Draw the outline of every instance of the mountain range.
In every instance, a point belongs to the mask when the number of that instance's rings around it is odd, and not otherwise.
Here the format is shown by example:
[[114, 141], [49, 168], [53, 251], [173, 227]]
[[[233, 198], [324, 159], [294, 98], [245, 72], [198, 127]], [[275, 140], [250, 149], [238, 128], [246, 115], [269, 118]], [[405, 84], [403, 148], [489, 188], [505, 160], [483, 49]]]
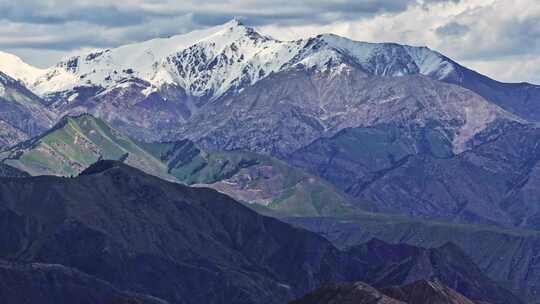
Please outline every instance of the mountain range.
[[[374, 207], [368, 201], [362, 202], [357, 201], [325, 181], [271, 157], [249, 152], [233, 151], [220, 152], [203, 150], [188, 140], [169, 143], [144, 143], [133, 140], [91, 115], [81, 115], [77, 117], [66, 117], [52, 130], [27, 142], [22, 143], [0, 154], [4, 170], [0, 171], [0, 176], [16, 177], [40, 175], [76, 176], [98, 159], [119, 159], [146, 172], [165, 179], [199, 187], [210, 187], [227, 194], [259, 212], [280, 218], [323, 235], [340, 247], [360, 244], [374, 237], [394, 243], [404, 242], [427, 247], [441, 246], [445, 241], [455, 242], [492, 278], [504, 283], [514, 291], [528, 295], [538, 292], [535, 282], [540, 281], [540, 273], [536, 272], [535, 251], [540, 238], [536, 232], [507, 231], [486, 227], [479, 227], [417, 221], [363, 211]], [[308, 216], [335, 216], [334, 221], [330, 218], [304, 218]], [[513, 260], [516, 255], [523, 256], [518, 262]]]
[[[497, 118], [508, 115], [501, 113], [500, 108], [521, 116], [532, 115], [533, 110], [519, 107], [521, 112], [512, 110], [496, 98], [486, 98], [481, 89], [494, 83], [484, 84], [486, 80], [429, 48], [405, 46], [391, 43], [377, 44], [353, 41], [333, 35], [321, 35], [297, 41], [280, 41], [261, 34], [235, 20], [223, 25], [201, 31], [93, 52], [64, 60], [53, 67], [37, 73], [24, 64], [1, 63], [0, 70], [10, 75], [29, 75], [22, 80], [29, 89], [45, 99], [50, 108], [61, 114], [81, 112], [90, 112], [138, 138], [159, 139], [182, 135], [198, 140], [217, 140], [212, 134], [223, 130], [231, 121], [231, 115], [249, 131], [255, 128], [253, 116], [264, 109], [262, 103], [279, 102], [287, 111], [273, 113], [276, 119], [286, 119], [286, 123], [297, 123], [301, 138], [285, 138], [285, 134], [275, 133], [288, 141], [277, 147], [267, 143], [233, 143], [239, 147], [284, 153], [312, 141], [314, 136], [331, 135], [346, 127], [370, 125], [390, 114], [392, 106], [402, 107], [408, 92], [384, 92], [390, 87], [404, 85], [399, 79], [403, 76], [414, 76], [421, 81], [410, 94], [420, 94], [431, 86], [441, 86], [442, 94], [466, 95], [449, 103], [442, 101], [429, 105], [438, 107], [417, 118], [417, 123], [426, 123], [428, 119], [445, 120], [447, 125], [455, 118], [457, 126], [442, 126], [450, 139], [455, 141], [455, 149], [460, 150], [467, 140]], [[262, 82], [256, 89], [266, 88], [265, 95], [273, 100], [260, 102], [250, 110], [241, 102], [244, 95], [250, 105], [256, 99], [243, 91]], [[191, 123], [199, 123], [218, 109], [223, 123], [216, 125], [199, 125], [197, 131], [184, 125]], [[380, 103], [386, 101], [384, 110], [364, 112], [369, 103], [370, 97]], [[535, 86], [530, 85], [529, 93], [524, 95], [528, 104], [535, 98]], [[461, 90], [454, 86], [442, 86], [440, 81], [457, 84], [470, 90]], [[302, 96], [295, 98], [286, 90], [298, 88]], [[382, 87], [370, 91], [368, 96], [363, 88], [378, 85]], [[455, 133], [460, 127], [468, 130], [460, 137]], [[287, 87], [274, 82], [292, 81]], [[469, 110], [470, 119], [466, 120], [465, 105]], [[395, 85], [386, 83], [398, 76]], [[227, 143], [214, 143], [223, 149]], [[378, 92], [383, 96], [372, 96]]]
[[[470, 299], [495, 303], [523, 303], [518, 298], [483, 274], [475, 264], [454, 245], [447, 244], [439, 248], [429, 249], [405, 245], [392, 245], [376, 240], [341, 251], [319, 235], [258, 214], [215, 190], [189, 187], [157, 178], [117, 161], [100, 160], [73, 178], [47, 176], [15, 178], [0, 178], [0, 216], [2, 224], [0, 257], [5, 260], [16, 260], [18, 264], [3, 263], [6, 275], [0, 276], [0, 293], [7, 293], [19, 277], [29, 286], [55, 286], [52, 280], [43, 280], [42, 276], [53, 276], [57, 282], [76, 282], [88, 290], [102, 290], [92, 303], [98, 303], [99, 295], [108, 296], [136, 294], [144, 298], [155, 298], [174, 303], [198, 303], [202, 300], [213, 303], [279, 303], [299, 297], [324, 283], [351, 281], [363, 281], [380, 286], [402, 284], [411, 280], [436, 279]], [[54, 287], [61, 302], [69, 302], [70, 290]], [[28, 297], [37, 296], [39, 289], [27, 288]], [[36, 273], [28, 269], [42, 269]]]
[[254, 207], [260, 206], [290, 216], [334, 216], [360, 212], [360, 204], [328, 182], [274, 158], [249, 152], [235, 151], [205, 151], [189, 140], [160, 143], [146, 143], [135, 140], [109, 126], [103, 121], [88, 114], [82, 114], [75, 117], [66, 116], [47, 132], [0, 152], [0, 162], [6, 169], [0, 176], [16, 176], [22, 172], [34, 176], [42, 175], [75, 176], [92, 164], [101, 159], [121, 160], [150, 174], [164, 179], [200, 187], [211, 187], [229, 195], [236, 199]]
[[493, 226], [460, 224], [441, 222], [423, 221], [402, 217], [372, 214], [368, 216], [362, 215], [334, 218], [313, 217], [309, 218], [283, 218], [287, 222], [320, 234], [329, 240], [339, 248], [347, 248], [361, 244], [375, 238], [394, 244], [407, 244], [429, 248], [434, 248], [442, 246], [448, 242], [455, 244], [476, 263], [486, 275], [520, 295], [530, 303], [536, 303], [538, 297], [540, 276], [537, 251], [540, 245], [540, 234], [536, 231], [509, 229], [501, 229]]
[[[387, 43], [357, 42], [328, 33], [293, 41], [280, 41], [233, 20], [222, 25], [181, 35], [88, 52], [68, 58], [47, 69], [34, 68], [12, 54], [0, 52], [0, 202], [7, 247], [0, 257], [0, 294], [16, 288], [16, 280], [49, 287], [54, 303], [73, 302], [73, 290], [86, 290], [97, 295], [87, 303], [114, 301], [133, 303], [228, 303], [281, 303], [296, 299], [310, 304], [334, 296], [401, 302], [429, 301], [445, 294], [440, 303], [521, 303], [506, 287], [526, 301], [534, 301], [540, 290], [537, 257], [540, 223], [540, 176], [540, 86], [526, 83], [502, 83], [482, 75], [429, 48]], [[52, 287], [75, 281], [75, 285], [57, 291]], [[252, 211], [282, 220], [299, 228], [257, 214]], [[37, 292], [27, 293], [30, 302]], [[56, 281], [43, 280], [52, 275]]]
[[[369, 211], [399, 214], [421, 218], [535, 229], [539, 229], [540, 210], [535, 206], [540, 195], [534, 186], [538, 155], [539, 87], [531, 84], [504, 84], [481, 75], [430, 49], [389, 43], [365, 43], [327, 34], [294, 41], [282, 41], [263, 35], [235, 19], [223, 25], [185, 34], [91, 52], [66, 59], [50, 68], [42, 70], [27, 65], [14, 56], [3, 55], [0, 70], [19, 80], [4, 86], [28, 99], [8, 97], [21, 114], [1, 120], [7, 126], [1, 139], [5, 146], [11, 146], [35, 135], [68, 115], [92, 114], [135, 141], [171, 143], [186, 140], [207, 151], [241, 151], [278, 158], [285, 164], [301, 168], [308, 174], [326, 180]], [[251, 200], [270, 200], [244, 193], [236, 197]], [[31, 121], [31, 126], [19, 125]], [[78, 171], [92, 162], [87, 161]]]

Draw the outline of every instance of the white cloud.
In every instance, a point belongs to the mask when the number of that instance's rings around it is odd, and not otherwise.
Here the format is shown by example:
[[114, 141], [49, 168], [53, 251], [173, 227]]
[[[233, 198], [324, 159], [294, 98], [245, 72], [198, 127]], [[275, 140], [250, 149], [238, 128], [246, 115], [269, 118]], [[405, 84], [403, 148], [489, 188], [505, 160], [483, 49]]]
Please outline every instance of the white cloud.
[[464, 0], [459, 2], [436, 3], [422, 6], [414, 6], [403, 12], [392, 14], [379, 14], [373, 17], [356, 21], [336, 22], [325, 25], [305, 25], [281, 27], [274, 25], [265, 26], [260, 29], [283, 39], [307, 36], [321, 32], [331, 32], [357, 40], [376, 42], [394, 42], [406, 44], [427, 46], [440, 52], [463, 64], [498, 80], [519, 82], [524, 81], [540, 83], [539, 63], [540, 51], [540, 0]]
[[540, 84], [540, 56], [528, 56], [506, 57], [502, 59], [486, 60], [474, 60], [468, 61], [468, 60], [461, 62], [465, 65], [474, 70], [479, 71], [497, 80], [507, 82], [520, 82], [525, 81], [537, 84]]

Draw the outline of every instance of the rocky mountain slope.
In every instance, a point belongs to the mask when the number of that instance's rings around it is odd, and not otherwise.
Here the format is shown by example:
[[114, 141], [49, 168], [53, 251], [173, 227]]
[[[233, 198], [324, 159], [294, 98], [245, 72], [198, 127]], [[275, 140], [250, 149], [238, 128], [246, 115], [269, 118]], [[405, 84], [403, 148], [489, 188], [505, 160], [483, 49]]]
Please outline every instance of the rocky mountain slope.
[[515, 121], [517, 118], [472, 92], [457, 86], [439, 82], [423, 76], [383, 77], [366, 77], [357, 70], [337, 74], [297, 71], [276, 74], [261, 81], [234, 97], [213, 104], [213, 108], [192, 117], [189, 123], [182, 127], [180, 133], [165, 135], [172, 137], [186, 137], [213, 149], [245, 149], [284, 157], [318, 139], [330, 137], [347, 128], [380, 126], [386, 124], [394, 124], [405, 130], [403, 136], [412, 136], [407, 132], [416, 129], [428, 129], [451, 143], [451, 152], [458, 153], [467, 150], [473, 137], [498, 121]]
[[0, 163], [0, 177], [29, 177], [30, 175], [28, 173], [18, 169], [10, 166], [3, 163]]
[[346, 248], [364, 243], [375, 237], [394, 244], [403, 243], [430, 248], [442, 246], [447, 242], [451, 242], [459, 246], [480, 268], [487, 275], [492, 279], [511, 289], [529, 302], [534, 303], [538, 299], [540, 276], [537, 250], [540, 245], [540, 233], [534, 231], [502, 229], [486, 226], [454, 224], [413, 220], [408, 218], [375, 214], [370, 216], [359, 216], [344, 218], [288, 218], [286, 221], [323, 235], [339, 247]]
[[[361, 280], [377, 284], [404, 282], [413, 277], [421, 279], [436, 278], [474, 300], [479, 298], [494, 303], [521, 303], [518, 299], [478, 272], [478, 268], [453, 245], [431, 250], [414, 247], [393, 246], [376, 240], [343, 252], [338, 250], [322, 237], [257, 214], [226, 196], [209, 189], [191, 188], [159, 179], [116, 161], [99, 161], [74, 178], [64, 178], [47, 176], [24, 178], [0, 178], [0, 216], [5, 224], [0, 237], [4, 245], [0, 250], [0, 258], [20, 261], [62, 265], [75, 268], [99, 279], [109, 282], [117, 289], [149, 295], [175, 303], [198, 303], [205, 301], [216, 303], [282, 303], [288, 299], [297, 298], [324, 283]], [[396, 269], [390, 277], [388, 269]], [[425, 256], [432, 258], [426, 264]]]
[[366, 267], [360, 280], [368, 283], [377, 288], [390, 286], [410, 284], [423, 279], [438, 280], [449, 287], [458, 291], [468, 298], [474, 301], [484, 301], [492, 303], [517, 303], [522, 302], [515, 296], [506, 290], [501, 288], [494, 282], [487, 278], [471, 259], [464, 254], [457, 246], [451, 243], [447, 243], [439, 247], [429, 249], [403, 244], [391, 245], [375, 238], [366, 243], [350, 247], [347, 252], [351, 254]]
[[230, 195], [236, 199], [249, 205], [258, 204], [287, 216], [344, 215], [358, 212], [360, 207], [368, 204], [353, 199], [329, 183], [274, 158], [249, 152], [235, 151], [204, 151], [189, 140], [166, 143], [143, 143], [132, 139], [90, 115], [85, 114], [75, 117], [65, 116], [54, 128], [39, 136], [15, 146], [0, 153], [0, 163], [5, 168], [0, 176], [14, 176], [16, 170], [36, 175], [74, 176], [99, 159], [122, 160], [126, 163], [156, 176], [190, 185], [210, 187]]
[[[451, 143], [443, 136], [432, 129], [404, 130], [394, 125], [385, 125], [375, 128], [357, 128], [344, 130], [335, 136], [318, 140], [293, 154], [291, 162], [330, 181], [350, 194], [374, 202], [377, 211], [453, 221], [490, 224], [535, 229], [539, 229], [537, 203], [539, 194], [534, 186], [539, 157], [540, 128], [515, 123], [498, 123], [492, 128], [479, 133], [472, 139], [470, 149], [456, 155], [451, 152]], [[407, 131], [413, 136], [403, 136]]]
[[55, 118], [55, 114], [45, 108], [44, 101], [29, 90], [20, 82], [0, 72], [0, 148], [12, 145], [37, 135], [51, 127]]
[[362, 282], [334, 284], [324, 286], [310, 293], [298, 300], [290, 302], [292, 304], [362, 304], [401, 304], [405, 303], [416, 304], [474, 304], [474, 302], [437, 281], [430, 281], [422, 280], [407, 285], [385, 288], [380, 291]]
[[[441, 54], [427, 48], [385, 43], [378, 44], [354, 41], [334, 35], [326, 34], [295, 41], [280, 41], [261, 34], [234, 19], [223, 25], [169, 38], [153, 40], [89, 53], [66, 59], [50, 69], [28, 71], [26, 81], [32, 91], [48, 100], [51, 109], [60, 114], [90, 112], [135, 137], [155, 140], [189, 138], [199, 142], [210, 142], [222, 149], [232, 145], [277, 154], [291, 152], [322, 136], [330, 136], [347, 127], [360, 127], [390, 120], [397, 123], [409, 120], [408, 125], [424, 125], [434, 120], [453, 144], [454, 151], [460, 152], [467, 148], [467, 141], [497, 119], [530, 119], [538, 98], [533, 85], [520, 85], [527, 93], [518, 93], [515, 85], [498, 83], [465, 68]], [[22, 72], [11, 68], [19, 58], [13, 58], [0, 65], [0, 70], [19, 78]], [[250, 142], [240, 140], [228, 129], [235, 126], [243, 128]], [[291, 131], [269, 129], [266, 125], [284, 121]], [[279, 103], [282, 110], [271, 113], [267, 107]], [[220, 123], [204, 123], [210, 117], [215, 119], [216, 112]], [[261, 122], [254, 119], [262, 113], [270, 116]], [[269, 139], [260, 136], [263, 131], [270, 134]], [[402, 113], [395, 114], [401, 108], [408, 109]], [[242, 93], [255, 86], [249, 94]], [[233, 125], [232, 117], [239, 121]], [[278, 147], [272, 140], [281, 142]]]
[[366, 304], [370, 303], [375, 304], [403, 304], [404, 302], [388, 297], [369, 285], [361, 282], [354, 283], [330, 284], [321, 287], [297, 300], [291, 302], [288, 304]]
[[495, 103], [506, 110], [519, 116], [531, 121], [536, 122], [540, 122], [540, 86], [528, 83], [504, 83], [489, 78], [475, 71], [460, 66], [459, 73], [459, 77], [452, 79], [444, 79], [444, 81], [457, 84], [473, 91], [490, 101]]
[[167, 304], [168, 302], [149, 296], [123, 292], [104, 281], [83, 273], [79, 270], [56, 264], [28, 263], [11, 262], [0, 260], [0, 294], [4, 303], [30, 303], [53, 304], [70, 304], [74, 303], [87, 304]]
[[166, 178], [170, 178], [166, 173], [165, 165], [146, 151], [138, 146], [133, 140], [110, 127], [105, 122], [86, 114], [75, 117], [65, 117], [47, 132], [0, 153], [0, 157], [3, 163], [33, 175], [48, 175], [71, 176], [76, 175], [99, 159], [120, 159], [125, 158], [126, 163], [131, 164], [152, 174]]
[[302, 170], [288, 165], [283, 161], [267, 156], [250, 152], [236, 151], [208, 151], [202, 149], [189, 140], [184, 140], [170, 143], [162, 143], [140, 144], [147, 150], [167, 165], [169, 174], [185, 184], [202, 187], [209, 187], [231, 196], [237, 200], [253, 205], [260, 205], [277, 212], [282, 215], [300, 216], [308, 214], [315, 215], [322, 215], [326, 214], [343, 215], [359, 212], [369, 206], [368, 202], [353, 199], [330, 184], [315, 176], [307, 174]]
[[406, 303], [431, 304], [474, 304], [474, 302], [468, 299], [454, 290], [437, 281], [432, 281], [420, 280], [407, 285], [390, 287], [382, 290], [385, 294], [402, 301]]

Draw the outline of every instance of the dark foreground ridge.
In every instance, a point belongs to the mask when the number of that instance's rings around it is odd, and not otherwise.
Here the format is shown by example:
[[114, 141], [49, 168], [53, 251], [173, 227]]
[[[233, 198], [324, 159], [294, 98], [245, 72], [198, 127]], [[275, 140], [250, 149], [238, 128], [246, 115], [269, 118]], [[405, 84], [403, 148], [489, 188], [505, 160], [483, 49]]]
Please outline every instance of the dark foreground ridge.
[[13, 167], [0, 162], [0, 177], [28, 177], [31, 176], [27, 173], [23, 171]]
[[97, 303], [110, 304], [166, 304], [167, 302], [148, 296], [124, 292], [117, 289], [105, 281], [96, 278], [75, 269], [56, 264], [28, 263], [19, 263], [0, 260], [0, 294], [2, 298], [2, 303], [29, 303], [52, 304], [70, 304], [74, 303], [87, 304]]
[[[2, 178], [0, 185], [0, 217], [3, 228], [0, 232], [0, 258], [26, 263], [54, 264], [76, 269], [99, 281], [88, 280], [88, 290], [99, 289], [101, 285], [108, 284], [123, 293], [143, 294], [173, 303], [283, 303], [298, 298], [324, 284], [335, 282], [364, 281], [378, 288], [411, 283], [407, 280], [415, 273], [418, 280], [435, 278], [473, 300], [487, 301], [494, 304], [521, 303], [517, 298], [487, 278], [453, 245], [433, 249], [387, 244], [376, 240], [346, 251], [339, 250], [321, 236], [256, 213], [227, 196], [207, 188], [192, 188], [162, 180], [117, 161], [102, 161], [95, 164], [82, 175], [72, 178], [45, 176], [26, 178]], [[28, 284], [39, 284], [39, 279], [31, 276], [19, 282], [22, 289]], [[76, 301], [75, 296], [61, 290], [62, 299]], [[10, 289], [9, 285], [0, 285], [0, 294]], [[429, 271], [418, 272], [420, 266]], [[91, 303], [104, 303], [98, 299]]]
[[86, 175], [91, 175], [101, 173], [110, 169], [112, 169], [116, 167], [120, 167], [123, 163], [122, 161], [112, 160], [99, 160], [81, 172], [79, 175], [83, 176]]
[[378, 290], [367, 284], [360, 282], [350, 283], [332, 284], [326, 285], [310, 293], [298, 300], [293, 301], [289, 304], [403, 304], [407, 303], [414, 304], [474, 304], [474, 302], [443, 284], [437, 281], [420, 280], [413, 283], [402, 286], [397, 286]]
[[402, 286], [396, 286], [383, 289], [382, 292], [387, 295], [399, 300], [409, 303], [426, 304], [433, 304], [437, 303], [442, 304], [446, 303], [449, 304], [473, 304], [474, 302], [452, 289], [436, 280], [432, 281], [421, 280], [416, 282]]
[[389, 297], [369, 285], [361, 282], [356, 282], [354, 283], [329, 284], [321, 287], [297, 300], [290, 302], [290, 304], [403, 304], [405, 303]]

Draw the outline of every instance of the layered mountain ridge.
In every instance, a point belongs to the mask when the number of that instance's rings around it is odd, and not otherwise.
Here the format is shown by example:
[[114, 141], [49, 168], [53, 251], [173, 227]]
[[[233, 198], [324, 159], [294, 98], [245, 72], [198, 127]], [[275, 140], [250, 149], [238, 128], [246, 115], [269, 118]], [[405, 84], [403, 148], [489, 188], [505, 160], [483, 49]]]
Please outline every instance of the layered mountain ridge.
[[[102, 121], [89, 115], [83, 115], [76, 117], [66, 117], [53, 129], [41, 136], [0, 153], [0, 176], [28, 177], [24, 170], [36, 175], [47, 175], [74, 176], [99, 159], [118, 159], [154, 175], [196, 186], [211, 187], [229, 195], [254, 207], [261, 205], [269, 209], [256, 209], [264, 213], [281, 216], [350, 216], [361, 211], [353, 207], [371, 208], [379, 206], [372, 204], [363, 205], [349, 199], [346, 195], [322, 180], [270, 157], [241, 151], [206, 151], [189, 141], [166, 143], [140, 143], [115, 130]], [[537, 233], [531, 232], [522, 236], [514, 233], [495, 233], [491, 230], [448, 225], [425, 225], [421, 222], [405, 222], [399, 218], [394, 219], [383, 215], [362, 213], [364, 218], [370, 218], [368, 223], [347, 217], [336, 221], [347, 229], [337, 224], [325, 228], [326, 219], [312, 219], [315, 224], [303, 226], [326, 236], [331, 240], [342, 239], [353, 245], [377, 237], [393, 242], [406, 242], [429, 247], [442, 245], [445, 240], [457, 243], [493, 278], [505, 282], [515, 290], [529, 294], [537, 292], [536, 282], [539, 277], [535, 267], [534, 249], [538, 241]], [[366, 158], [372, 165], [383, 164], [375, 152], [382, 149], [387, 152], [400, 151], [407, 143], [380, 141], [381, 147], [363, 147], [361, 142], [352, 145], [358, 147], [353, 155], [362, 156], [365, 148], [374, 158]], [[365, 137], [390, 138], [397, 136], [379, 135], [380, 130], [345, 132], [347, 140], [341, 140], [340, 144], [351, 144], [351, 139], [363, 138], [367, 142], [377, 143]], [[446, 143], [430, 153], [443, 157], [451, 153], [450, 144]], [[513, 144], [525, 152], [516, 151], [514, 157], [519, 163], [528, 161], [521, 156], [529, 149], [523, 144]], [[511, 262], [512, 255], [524, 255], [523, 260], [517, 264]], [[358, 170], [350, 163], [344, 162], [350, 170]], [[340, 153], [335, 156], [336, 161], [345, 158]], [[533, 133], [524, 133], [525, 138], [533, 138]], [[500, 240], [505, 240], [505, 246], [498, 247]], [[509, 134], [519, 143], [521, 138]], [[511, 267], [518, 267], [520, 271], [511, 271]], [[503, 167], [505, 177], [510, 172]], [[407, 180], [417, 178], [408, 174]], [[342, 177], [346, 177], [345, 170], [341, 170]], [[335, 150], [348, 151], [338, 146]], [[448, 203], [444, 210], [452, 206]], [[535, 146], [533, 141], [527, 145]], [[341, 167], [334, 165], [336, 171]], [[421, 205], [414, 208], [426, 208]]]
[[[498, 160], [506, 162], [514, 151], [509, 141], [518, 128], [524, 134], [534, 133], [540, 95], [537, 86], [526, 84], [502, 84], [467, 69], [441, 54], [424, 47], [415, 47], [389, 43], [370, 43], [353, 41], [330, 33], [293, 41], [280, 41], [261, 34], [235, 20], [222, 25], [168, 38], [161, 38], [72, 57], [43, 72], [29, 71], [24, 81], [40, 100], [41, 105], [58, 119], [66, 115], [92, 114], [133, 139], [155, 142], [190, 140], [203, 149], [211, 151], [240, 150], [269, 155], [303, 168], [333, 183], [352, 196], [374, 201], [380, 206], [374, 210], [397, 212], [419, 216], [453, 218], [497, 224], [535, 227], [537, 218], [523, 219], [519, 210], [508, 203], [514, 196], [536, 215], [536, 211], [521, 196], [520, 178], [534, 173], [535, 148], [524, 151], [527, 165], [510, 163], [512, 174], [486, 186], [500, 190], [488, 203], [496, 206], [491, 214], [485, 215], [472, 196], [451, 193], [442, 199], [433, 193], [423, 198], [423, 178], [440, 167], [457, 166], [456, 178], [468, 175], [467, 166], [461, 167], [452, 160], [465, 158], [480, 168], [477, 173], [499, 173]], [[402, 208], [394, 195], [401, 187], [383, 197], [381, 181], [398, 179], [410, 165], [421, 177], [415, 181], [411, 200]], [[3, 146], [11, 145], [36, 134], [27, 135], [11, 120], [4, 122]], [[388, 128], [395, 131], [364, 135], [344, 145], [336, 145], [331, 141], [346, 141], [341, 136], [353, 129], [363, 133]], [[17, 59], [8, 57], [0, 63], [0, 69], [17, 76], [29, 67], [22, 65], [19, 70], [12, 68]], [[495, 140], [502, 151], [498, 155], [470, 152]], [[333, 161], [341, 161], [358, 169], [352, 172]], [[487, 180], [471, 176], [473, 187]], [[429, 169], [419, 168], [428, 153]], [[348, 158], [352, 152], [357, 159], [342, 159], [340, 151]], [[382, 151], [389, 145], [394, 145], [394, 150]], [[31, 121], [30, 116], [15, 121]]]
[[[91, 191], [97, 190], [81, 180], [103, 183], [102, 193], [112, 192], [123, 203], [148, 203], [162, 191], [134, 188], [128, 175], [141, 176], [128, 164], [160, 178], [199, 187], [211, 187], [273, 216], [336, 216], [338, 224], [317, 218], [307, 228], [318, 227], [338, 239], [335, 243], [355, 245], [377, 236], [396, 243], [408, 242], [433, 248], [446, 241], [456, 241], [490, 276], [532, 299], [538, 293], [536, 263], [537, 232], [516, 233], [512, 230], [501, 233], [452, 226], [458, 222], [540, 230], [538, 175], [540, 164], [540, 87], [532, 84], [508, 84], [489, 79], [428, 48], [386, 43], [357, 42], [328, 33], [294, 41], [278, 41], [234, 20], [223, 25], [191, 33], [82, 54], [62, 61], [50, 69], [35, 69], [12, 55], [0, 53], [0, 176], [13, 177], [0, 196], [14, 189], [24, 193], [28, 181], [47, 181], [73, 195], [62, 183]], [[293, 299], [282, 295], [291, 285], [266, 274], [245, 279], [244, 273], [254, 270], [250, 267], [223, 272], [235, 282], [234, 292], [247, 302], [256, 302], [254, 294], [263, 294], [267, 303]], [[384, 273], [373, 270], [369, 277], [347, 277], [351, 281], [361, 280], [382, 290], [375, 279], [394, 279], [397, 285], [411, 283], [417, 272], [432, 276], [442, 264], [431, 264], [434, 250], [391, 265], [379, 264]], [[484, 299], [491, 283], [478, 290], [474, 280], [460, 281], [472, 288], [463, 291], [463, 285], [451, 285], [466, 272], [461, 272], [444, 283], [473, 300]], [[56, 240], [61, 245], [73, 236], [97, 236], [65, 218]], [[399, 223], [394, 215], [447, 222], [427, 237], [431, 224]], [[167, 242], [161, 226], [139, 237], [153, 239], [159, 234], [159, 247]], [[346, 216], [352, 215], [386, 223], [387, 229]], [[185, 263], [217, 273], [204, 262], [189, 260]], [[160, 259], [172, 254], [168, 251], [151, 262], [157, 267], [170, 267]], [[297, 298], [318, 284], [307, 285], [293, 291]], [[122, 252], [111, 261], [119, 261], [133, 250], [121, 251], [116, 243], [111, 247]], [[63, 200], [63, 194], [52, 191], [46, 202]], [[83, 172], [78, 178], [31, 177], [27, 175], [77, 176]], [[122, 184], [133, 193], [108, 191]], [[40, 183], [29, 182], [37, 194], [45, 190]], [[173, 287], [164, 291], [168, 298], [178, 299]], [[16, 215], [5, 213], [16, 224], [22, 211], [17, 209]], [[20, 227], [33, 227], [35, 221], [24, 219]], [[122, 233], [136, 231], [120, 223]], [[341, 272], [331, 274], [334, 281], [343, 279]], [[212, 298], [213, 287], [200, 293]], [[22, 255], [34, 253], [34, 243]], [[483, 248], [472, 248], [470, 243], [481, 243]], [[199, 189], [197, 193], [204, 196], [208, 189]], [[97, 160], [99, 165], [83, 171]], [[62, 214], [53, 214], [55, 224]], [[43, 262], [40, 257], [25, 262]], [[473, 289], [480, 297], [470, 298]], [[55, 247], [62, 257], [67, 252]], [[146, 227], [147, 221], [133, 226]], [[84, 263], [86, 273], [93, 269]], [[399, 252], [410, 250], [399, 246]]]
[[160, 178], [200, 187], [211, 187], [253, 207], [260, 205], [289, 216], [342, 215], [358, 212], [362, 204], [334, 187], [329, 183], [272, 157], [244, 151], [205, 151], [189, 140], [161, 143], [143, 143], [135, 140], [113, 128], [103, 121], [88, 114], [82, 114], [74, 117], [68, 116], [61, 119], [52, 129], [41, 135], [0, 152], [0, 176], [40, 175], [75, 176], [98, 160], [119, 160]]
[[[49, 106], [60, 114], [90, 112], [104, 119], [135, 137], [156, 140], [171, 139], [171, 137], [187, 136], [197, 141], [201, 140], [200, 135], [179, 133], [175, 129], [183, 130], [186, 123], [197, 123], [201, 118], [196, 114], [214, 110], [215, 104], [206, 105], [211, 101], [224, 100], [216, 104], [235, 104], [238, 93], [275, 74], [288, 74], [300, 70], [315, 73], [312, 77], [323, 77], [325, 82], [331, 82], [333, 77], [350, 78], [351, 73], [357, 75], [355, 81], [360, 84], [368, 77], [398, 77], [408, 75], [418, 75], [467, 87], [467, 70], [441, 54], [424, 47], [415, 47], [389, 43], [371, 43], [354, 41], [331, 34], [326, 34], [294, 41], [281, 41], [259, 34], [253, 29], [233, 20], [223, 25], [169, 38], [162, 38], [115, 48], [97, 51], [67, 59], [37, 76], [29, 87], [53, 105]], [[317, 109], [301, 109], [301, 114], [314, 121], [318, 121], [322, 128], [332, 129], [324, 120], [340, 113], [342, 109], [321, 106]], [[335, 92], [319, 92], [329, 99], [340, 99], [352, 94], [356, 98], [364, 98], [351, 92], [339, 95]], [[143, 127], [150, 130], [134, 131], [132, 126]], [[359, 106], [347, 101], [347, 108], [355, 108]], [[479, 110], [470, 109], [469, 113], [474, 116]], [[211, 129], [200, 130], [210, 134]], [[505, 104], [492, 100], [505, 108]], [[170, 130], [164, 133], [163, 128]]]
[[[168, 38], [161, 38], [105, 50], [96, 51], [67, 59], [37, 76], [27, 87], [40, 96], [40, 103], [57, 117], [90, 113], [134, 140], [152, 142], [176, 142], [187, 139], [205, 151], [242, 151], [275, 157], [325, 179], [356, 199], [375, 202], [374, 211], [404, 214], [421, 217], [538, 229], [538, 211], [533, 202], [537, 196], [530, 183], [534, 179], [537, 161], [536, 140], [536, 109], [540, 103], [537, 86], [526, 84], [502, 84], [467, 69], [448, 58], [427, 48], [387, 43], [359, 42], [329, 34], [293, 41], [278, 41], [234, 20], [223, 25]], [[13, 122], [5, 122], [5, 147], [26, 138]], [[490, 197], [478, 199], [478, 189], [486, 190]], [[13, 70], [8, 63], [0, 62], [0, 70]], [[486, 145], [496, 148], [497, 153], [486, 151]], [[434, 181], [434, 186], [426, 187], [426, 180]], [[404, 175], [410, 175], [406, 183], [402, 182]], [[391, 181], [392, 191], [387, 190]]]
[[23, 276], [30, 285], [43, 283], [39, 273], [24, 274], [25, 264], [31, 263], [64, 265], [49, 269], [57, 272], [57, 282], [66, 282], [66, 268], [73, 268], [86, 273], [71, 272], [73, 282], [78, 282], [92, 290], [108, 290], [110, 294], [125, 295], [135, 293], [175, 303], [199, 303], [203, 300], [214, 303], [284, 303], [326, 283], [352, 281], [365, 281], [376, 286], [399, 285], [413, 279], [437, 279], [471, 299], [499, 304], [521, 304], [519, 299], [484, 275], [458, 248], [450, 244], [433, 249], [387, 244], [377, 240], [346, 250], [339, 250], [322, 237], [271, 218], [260, 215], [228, 197], [213, 190], [187, 187], [148, 175], [119, 161], [100, 160], [74, 179], [48, 176], [17, 178], [0, 178], [0, 216], [5, 224], [0, 236], [4, 245], [0, 250], [0, 258], [14, 260], [23, 265], [14, 269], [14, 273], [3, 277]]
[[540, 233], [535, 231], [508, 229], [479, 225], [454, 224], [445, 222], [437, 222], [421, 221], [408, 218], [384, 215], [377, 216], [358, 216], [335, 218], [287, 218], [286, 221], [322, 235], [340, 248], [347, 248], [361, 244], [375, 238], [394, 244], [409, 244], [422, 247], [432, 248], [439, 247], [449, 242], [457, 245], [492, 279], [503, 284], [525, 299], [527, 303], [534, 303], [538, 299], [540, 278], [539, 263], [537, 256], [537, 252], [540, 245]]

